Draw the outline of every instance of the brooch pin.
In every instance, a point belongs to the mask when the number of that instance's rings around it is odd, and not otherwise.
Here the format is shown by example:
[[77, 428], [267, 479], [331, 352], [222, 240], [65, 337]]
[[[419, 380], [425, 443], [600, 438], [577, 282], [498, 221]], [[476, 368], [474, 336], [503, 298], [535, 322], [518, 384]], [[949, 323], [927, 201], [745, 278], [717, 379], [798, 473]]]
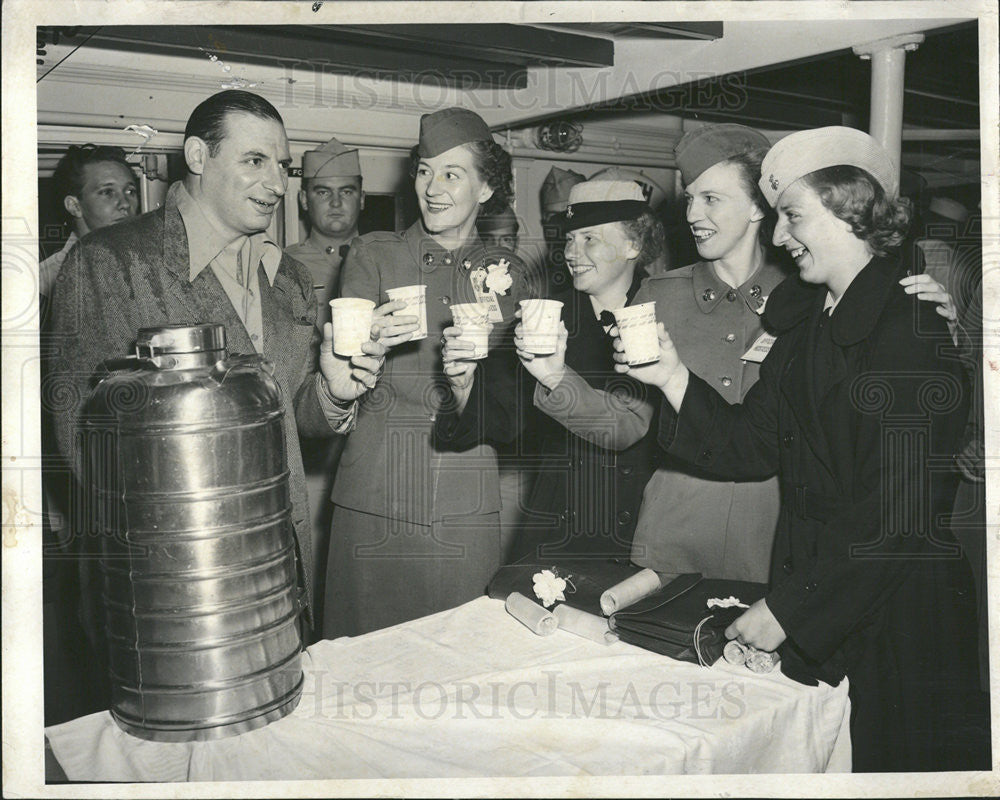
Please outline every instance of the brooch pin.
[[779, 181], [774, 177], [773, 172], [769, 177], [769, 182], [772, 189], [776, 191], [779, 185]]

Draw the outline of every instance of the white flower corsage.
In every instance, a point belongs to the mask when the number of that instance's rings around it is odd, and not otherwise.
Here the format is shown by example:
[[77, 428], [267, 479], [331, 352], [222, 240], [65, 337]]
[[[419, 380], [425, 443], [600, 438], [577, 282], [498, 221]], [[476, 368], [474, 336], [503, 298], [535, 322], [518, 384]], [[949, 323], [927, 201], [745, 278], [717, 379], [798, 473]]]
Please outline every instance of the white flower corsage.
[[731, 596], [725, 599], [713, 598], [707, 599], [707, 607], [712, 608], [716, 607], [723, 608], [734, 607], [745, 608], [749, 608], [748, 604], [742, 603], [737, 597]]
[[498, 264], [491, 264], [487, 266], [487, 276], [485, 282], [486, 289], [491, 292], [501, 295], [506, 295], [512, 286], [513, 280], [508, 269], [510, 265], [507, 259], [501, 258]]
[[545, 607], [550, 607], [557, 601], [565, 601], [565, 594], [568, 585], [571, 592], [576, 590], [570, 579], [572, 575], [568, 575], [564, 577], [560, 576], [557, 569], [554, 567], [550, 569], [544, 569], [532, 576], [534, 593]]

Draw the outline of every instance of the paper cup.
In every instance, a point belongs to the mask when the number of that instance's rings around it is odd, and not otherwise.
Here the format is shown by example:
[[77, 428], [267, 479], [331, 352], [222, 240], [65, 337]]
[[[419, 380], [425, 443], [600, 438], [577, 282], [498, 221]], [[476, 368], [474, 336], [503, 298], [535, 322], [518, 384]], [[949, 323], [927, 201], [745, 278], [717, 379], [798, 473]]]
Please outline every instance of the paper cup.
[[402, 301], [408, 304], [406, 308], [398, 312], [394, 312], [393, 317], [397, 314], [401, 316], [416, 316], [418, 320], [418, 328], [411, 337], [410, 341], [427, 338], [426, 293], [426, 286], [421, 284], [392, 288], [385, 291], [390, 301]]
[[613, 311], [628, 365], [635, 366], [659, 361], [659, 348], [655, 312], [655, 302], [650, 302], [625, 307]]
[[522, 336], [525, 348], [528, 352], [538, 355], [548, 355], [556, 352], [559, 332], [559, 325], [563, 302], [544, 299], [527, 299], [520, 301], [521, 312]]
[[334, 353], [340, 356], [348, 357], [364, 354], [361, 348], [363, 342], [370, 341], [375, 302], [359, 298], [337, 298], [330, 301], [334, 343]]
[[481, 359], [487, 357], [489, 348], [489, 306], [483, 303], [467, 303], [463, 304], [452, 304], [451, 308], [454, 324], [463, 330], [459, 339], [473, 343], [475, 348], [470, 359]]

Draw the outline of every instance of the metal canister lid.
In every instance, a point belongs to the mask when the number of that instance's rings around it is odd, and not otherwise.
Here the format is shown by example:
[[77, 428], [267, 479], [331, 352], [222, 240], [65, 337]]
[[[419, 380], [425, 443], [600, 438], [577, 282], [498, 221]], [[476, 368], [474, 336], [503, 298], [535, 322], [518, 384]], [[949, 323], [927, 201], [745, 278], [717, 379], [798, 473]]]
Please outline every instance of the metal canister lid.
[[186, 324], [174, 324], [143, 328], [139, 330], [136, 341], [136, 347], [140, 355], [183, 354], [213, 351], [225, 351], [226, 345], [225, 329], [223, 325], [211, 323], [190, 325]]

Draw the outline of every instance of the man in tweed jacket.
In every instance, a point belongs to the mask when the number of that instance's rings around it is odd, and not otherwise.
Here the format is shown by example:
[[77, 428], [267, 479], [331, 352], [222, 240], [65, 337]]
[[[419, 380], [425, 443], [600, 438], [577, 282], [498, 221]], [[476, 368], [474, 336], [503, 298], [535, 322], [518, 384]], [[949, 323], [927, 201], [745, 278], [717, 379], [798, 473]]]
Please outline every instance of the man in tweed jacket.
[[[334, 357], [329, 325], [322, 343], [316, 324], [317, 306], [309, 272], [267, 238], [265, 231], [287, 187], [288, 143], [280, 115], [268, 101], [248, 92], [226, 91], [210, 97], [193, 111], [185, 132], [184, 152], [189, 171], [184, 181], [171, 185], [164, 207], [85, 237], [68, 255], [54, 300], [55, 366], [51, 385], [42, 391], [51, 403], [69, 397], [58, 411], [57, 433], [62, 450], [73, 459], [74, 430], [82, 401], [89, 393], [92, 377], [104, 360], [130, 355], [139, 328], [168, 324], [223, 323], [230, 353], [260, 353], [272, 363], [287, 406], [284, 419], [294, 526], [299, 562], [300, 593], [308, 605], [313, 572], [310, 520], [298, 434], [318, 436], [347, 431], [353, 423], [354, 399], [373, 384], [387, 346], [375, 341], [363, 345], [369, 354], [348, 360]], [[380, 315], [396, 307], [387, 303]]]

